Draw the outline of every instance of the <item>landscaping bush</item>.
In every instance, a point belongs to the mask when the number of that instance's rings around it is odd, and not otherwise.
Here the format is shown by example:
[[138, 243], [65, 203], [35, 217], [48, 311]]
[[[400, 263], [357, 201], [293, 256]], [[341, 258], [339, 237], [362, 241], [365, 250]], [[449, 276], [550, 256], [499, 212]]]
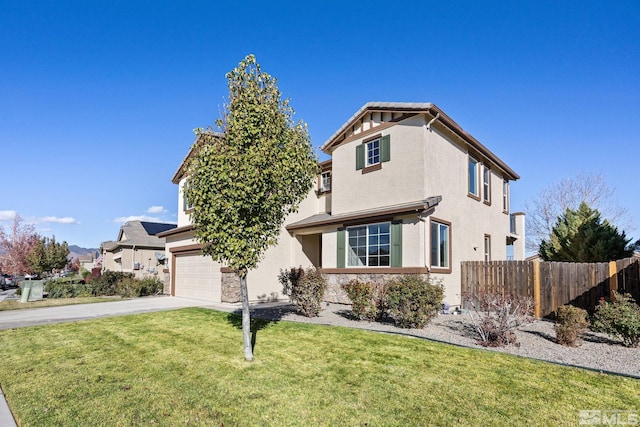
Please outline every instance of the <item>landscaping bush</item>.
[[289, 297], [290, 301], [300, 313], [308, 317], [314, 317], [318, 315], [321, 309], [321, 303], [327, 286], [326, 277], [318, 270], [314, 268], [303, 269], [302, 267], [294, 267], [289, 269], [279, 271], [278, 279], [283, 286], [283, 294]]
[[356, 279], [342, 285], [343, 290], [344, 290], [352, 303], [352, 311], [354, 316], [358, 319], [372, 321], [379, 320], [384, 313], [383, 300], [383, 287], [374, 283], [361, 281]]
[[104, 271], [101, 276], [92, 280], [93, 296], [112, 296], [118, 294], [118, 282], [128, 278], [132, 279], [135, 276], [131, 273], [129, 273], [110, 271]]
[[554, 326], [555, 328], [557, 342], [562, 345], [573, 346], [578, 345], [583, 333], [589, 325], [587, 318], [588, 315], [586, 310], [570, 305], [558, 307], [556, 314], [556, 322]]
[[596, 308], [594, 315], [593, 326], [596, 331], [605, 333], [613, 337], [620, 338], [624, 346], [629, 347], [637, 347], [640, 343], [640, 308], [630, 294], [618, 294], [613, 302], [609, 302], [601, 299], [599, 304]]
[[410, 275], [401, 277], [387, 282], [385, 286], [384, 302], [388, 314], [394, 321], [397, 326], [404, 328], [422, 328], [432, 319], [436, 316], [441, 307], [444, 294], [443, 287], [439, 284], [434, 284], [429, 280], [423, 279], [419, 276]]
[[79, 281], [72, 279], [59, 278], [45, 281], [44, 288], [48, 298], [63, 298], [86, 297], [93, 296], [93, 289], [91, 285], [81, 280]]
[[519, 346], [515, 333], [515, 329], [525, 323], [533, 321], [533, 313], [534, 303], [532, 299], [519, 296], [512, 296], [499, 293], [482, 292], [472, 297], [464, 297], [472, 307], [469, 313], [474, 329], [479, 335], [478, 341], [481, 345], [491, 347], [511, 345]]
[[117, 294], [124, 298], [132, 298], [144, 296], [155, 295], [163, 291], [163, 285], [161, 281], [155, 277], [149, 277], [141, 279], [137, 279], [130, 277], [126, 277], [116, 283], [116, 290]]

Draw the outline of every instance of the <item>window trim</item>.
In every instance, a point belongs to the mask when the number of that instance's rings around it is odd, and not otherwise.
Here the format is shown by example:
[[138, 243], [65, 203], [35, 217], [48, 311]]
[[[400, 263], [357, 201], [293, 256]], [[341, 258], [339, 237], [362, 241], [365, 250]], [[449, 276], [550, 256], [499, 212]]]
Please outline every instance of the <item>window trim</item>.
[[[450, 222], [439, 219], [440, 218], [430, 217], [429, 228], [429, 237], [430, 241], [429, 254], [429, 263], [431, 272], [436, 273], [441, 273], [450, 274], [452, 271], [452, 227]], [[433, 243], [432, 226], [434, 223], [445, 226], [449, 229], [447, 234], [448, 240], [448, 267], [442, 267], [434, 264], [434, 260], [432, 259]]]
[[[371, 140], [363, 143], [365, 146], [365, 169], [373, 167], [381, 164], [381, 148], [382, 150], [381, 143], [381, 138], [375, 138]], [[370, 157], [375, 158], [376, 156], [375, 154], [370, 156], [370, 152], [375, 152], [377, 149], [377, 159], [379, 160], [370, 163]], [[377, 143], [377, 148], [370, 148], [376, 141]]]
[[[319, 176], [318, 185], [318, 193], [321, 194], [329, 193], [331, 192], [332, 184], [332, 175], [331, 170], [328, 170], [320, 172]], [[324, 182], [323, 177], [324, 175], [328, 175], [328, 179], [329, 183], [328, 188], [324, 188]]]
[[[392, 264], [392, 254], [393, 244], [391, 236], [392, 230], [392, 221], [385, 221], [381, 222], [378, 222], [355, 225], [345, 227], [345, 268], [390, 268]], [[377, 225], [382, 225], [384, 224], [388, 225], [388, 232], [389, 238], [388, 247], [389, 247], [388, 251], [389, 265], [369, 265], [369, 227]], [[365, 234], [366, 238], [366, 263], [363, 265], [349, 265], [349, 252], [351, 247], [349, 243], [349, 233], [350, 229], [354, 229], [357, 228], [364, 228], [366, 232]]]
[[[477, 158], [470, 154], [468, 154], [467, 168], [468, 176], [467, 184], [468, 196], [474, 199], [479, 201], [481, 200], [480, 189], [480, 182], [479, 178], [480, 162]], [[474, 187], [475, 193], [471, 191], [472, 176], [474, 177]], [[473, 162], [474, 173], [472, 175], [471, 170], [471, 166]]]
[[491, 175], [491, 170], [488, 165], [483, 165], [482, 171], [482, 175], [483, 203], [489, 206], [491, 205], [492, 201]]
[[483, 245], [483, 256], [484, 262], [489, 262], [492, 260], [491, 251], [491, 235], [487, 234], [484, 234]]
[[503, 186], [502, 184], [503, 192], [503, 213], [508, 214], [509, 214], [510, 208], [510, 187], [509, 182], [507, 179], [503, 179]]

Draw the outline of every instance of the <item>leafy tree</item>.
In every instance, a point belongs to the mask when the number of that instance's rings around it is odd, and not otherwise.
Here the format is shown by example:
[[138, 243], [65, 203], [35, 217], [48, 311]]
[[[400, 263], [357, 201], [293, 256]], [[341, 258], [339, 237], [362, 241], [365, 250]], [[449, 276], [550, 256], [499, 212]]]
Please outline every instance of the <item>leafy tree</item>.
[[191, 218], [195, 226], [195, 237], [203, 246], [203, 252], [234, 270], [240, 279], [243, 309], [242, 321], [245, 360], [254, 360], [250, 338], [250, 318], [246, 275], [248, 271], [256, 267], [267, 248], [275, 244], [286, 216], [295, 210], [311, 189], [317, 172], [317, 159], [313, 151], [306, 124], [302, 122], [294, 123], [292, 117], [294, 113], [287, 99], [282, 100], [276, 79], [263, 71], [253, 55], [249, 55], [227, 74], [229, 93], [228, 103], [224, 109], [222, 118], [215, 122], [222, 133], [198, 129], [197, 151], [191, 162], [185, 192], [189, 205], [193, 207]]
[[66, 241], [60, 243], [55, 241], [55, 235], [51, 239], [44, 237], [38, 240], [38, 242], [28, 256], [27, 260], [32, 271], [39, 273], [50, 272], [55, 269], [62, 269], [67, 265], [68, 261], [69, 249]]
[[616, 199], [614, 189], [607, 185], [603, 176], [598, 174], [581, 173], [572, 178], [566, 178], [544, 189], [533, 198], [525, 203], [525, 209], [527, 216], [526, 245], [528, 252], [538, 252], [542, 240], [549, 240], [556, 221], [568, 209], [576, 210], [583, 201], [591, 207], [599, 210], [603, 216], [611, 223], [627, 229], [632, 226], [628, 211]]
[[591, 208], [583, 201], [576, 210], [567, 208], [563, 216], [559, 217], [551, 233], [550, 239], [542, 241], [539, 251], [540, 256], [546, 261], [593, 262], [605, 262], [630, 257], [634, 251], [629, 245], [631, 239], [627, 238], [624, 231], [620, 233], [616, 227], [612, 225], [606, 220], [602, 221], [599, 211]]
[[23, 224], [23, 221], [19, 214], [16, 214], [11, 228], [6, 232], [3, 227], [0, 227], [0, 269], [3, 273], [14, 274], [32, 273], [33, 271], [30, 267], [27, 259], [29, 254], [38, 242], [40, 237], [35, 231], [35, 227], [31, 224]]

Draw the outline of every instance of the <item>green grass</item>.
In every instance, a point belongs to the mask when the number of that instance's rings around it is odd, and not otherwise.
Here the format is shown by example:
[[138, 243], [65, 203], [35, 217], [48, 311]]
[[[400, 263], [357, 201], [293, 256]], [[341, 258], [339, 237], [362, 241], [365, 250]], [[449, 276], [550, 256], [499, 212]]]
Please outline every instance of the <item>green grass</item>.
[[76, 298], [68, 298], [46, 299], [24, 303], [20, 302], [20, 300], [8, 300], [0, 301], [0, 311], [37, 308], [46, 307], [63, 306], [67, 305], [82, 304], [106, 302], [122, 299], [119, 297], [78, 297]]
[[549, 364], [494, 352], [461, 348], [414, 338], [343, 328], [284, 322], [261, 323], [256, 335], [255, 362], [244, 362], [237, 316], [205, 309], [188, 309], [0, 331], [0, 383], [21, 427], [31, 426], [156, 425], [292, 426], [523, 425], [577, 425], [579, 409], [640, 410], [640, 381]]

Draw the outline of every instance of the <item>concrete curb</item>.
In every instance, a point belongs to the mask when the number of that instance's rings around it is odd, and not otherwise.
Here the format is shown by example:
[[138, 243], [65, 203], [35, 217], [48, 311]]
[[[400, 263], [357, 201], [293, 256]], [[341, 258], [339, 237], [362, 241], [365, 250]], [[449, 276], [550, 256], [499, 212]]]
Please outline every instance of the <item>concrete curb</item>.
[[9, 408], [2, 390], [2, 387], [0, 387], [0, 424], [4, 427], [18, 427], [12, 413]]

